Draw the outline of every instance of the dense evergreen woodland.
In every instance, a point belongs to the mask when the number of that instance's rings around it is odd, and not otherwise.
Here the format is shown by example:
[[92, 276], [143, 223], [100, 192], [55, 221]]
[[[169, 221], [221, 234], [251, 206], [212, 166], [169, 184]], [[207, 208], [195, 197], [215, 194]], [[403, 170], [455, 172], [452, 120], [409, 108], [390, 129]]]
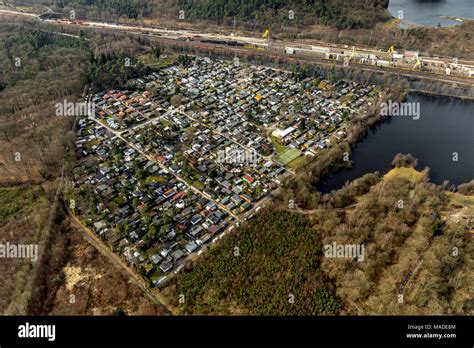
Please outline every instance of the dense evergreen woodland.
[[233, 234], [222, 241], [221, 247], [212, 249], [192, 271], [183, 275], [176, 288], [176, 302], [179, 303], [179, 294], [183, 294], [185, 299], [182, 310], [186, 313], [205, 314], [217, 313], [222, 314], [288, 315], [321, 314], [335, 314], [341, 306], [335, 295], [331, 282], [325, 279], [320, 269], [321, 247], [319, 236], [312, 228], [310, 222], [302, 216], [284, 211], [265, 211], [252, 223], [242, 227], [237, 234]]
[[143, 16], [147, 16], [150, 14], [151, 2], [148, 0], [56, 0], [55, 3], [57, 7], [61, 8], [74, 7], [78, 8], [86, 6], [87, 7], [91, 7], [103, 12], [111, 17], [125, 17], [131, 19], [136, 19]]
[[[184, 21], [208, 20], [221, 24], [231, 24], [234, 19], [238, 20], [239, 24], [263, 26], [281, 26], [297, 24], [320, 24], [327, 25], [341, 29], [371, 27], [377, 23], [388, 19], [389, 17], [385, 10], [388, 0], [347, 1], [339, 0], [201, 0], [34, 0], [32, 2], [55, 7], [60, 12], [64, 12], [74, 9], [82, 16], [116, 19], [123, 18], [134, 19], [167, 17], [171, 19], [178, 19], [180, 12], [184, 10]], [[289, 11], [295, 15], [290, 17]]]
[[[259, 23], [268, 25], [273, 22], [282, 22], [288, 25], [292, 22], [330, 25], [339, 28], [355, 28], [373, 26], [376, 22], [387, 18], [384, 9], [385, 2], [376, 0], [364, 1], [316, 0], [216, 0], [212, 1], [202, 0], [179, 0], [179, 5], [189, 17], [194, 18], [222, 21], [226, 18], [235, 18], [242, 21], [255, 21]], [[291, 19], [289, 11], [294, 11]]]

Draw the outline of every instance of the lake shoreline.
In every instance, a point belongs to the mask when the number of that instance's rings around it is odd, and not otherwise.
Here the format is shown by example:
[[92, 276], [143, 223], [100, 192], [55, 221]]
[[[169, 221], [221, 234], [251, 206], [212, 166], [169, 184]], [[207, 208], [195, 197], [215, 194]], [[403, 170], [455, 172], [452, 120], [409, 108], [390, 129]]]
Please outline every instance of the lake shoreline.
[[[427, 109], [422, 121], [414, 127], [409, 120], [405, 120], [395, 117], [384, 117], [374, 124], [368, 127], [366, 134], [351, 145], [351, 168], [338, 170], [321, 179], [317, 186], [318, 192], [327, 193], [342, 188], [347, 181], [352, 181], [366, 174], [376, 172], [383, 176], [392, 169], [391, 164], [394, 156], [398, 153], [411, 153], [418, 161], [417, 171], [430, 167], [430, 181], [438, 185], [442, 185], [445, 180], [449, 180], [452, 185], [458, 186], [473, 179], [470, 173], [474, 173], [474, 169], [467, 156], [474, 146], [473, 138], [469, 136], [469, 132], [474, 129], [474, 102], [470, 99], [432, 94], [415, 91], [406, 95], [403, 101], [418, 102]], [[456, 167], [446, 160], [450, 153], [447, 149], [453, 152], [459, 152], [466, 161], [460, 169]], [[439, 138], [437, 142], [431, 144], [435, 138]], [[435, 135], [431, 135], [431, 130]], [[440, 155], [444, 160], [440, 160]], [[434, 118], [436, 122], [432, 122]]]
[[[413, 26], [416, 27], [435, 28], [439, 26], [447, 28], [461, 25], [467, 21], [474, 21], [474, 13], [470, 0], [447, 0], [443, 2], [419, 2], [408, 0], [389, 0], [387, 8], [387, 11], [393, 18], [398, 19], [400, 14], [403, 16], [402, 20], [403, 24], [409, 27]], [[471, 17], [467, 16], [471, 13]]]

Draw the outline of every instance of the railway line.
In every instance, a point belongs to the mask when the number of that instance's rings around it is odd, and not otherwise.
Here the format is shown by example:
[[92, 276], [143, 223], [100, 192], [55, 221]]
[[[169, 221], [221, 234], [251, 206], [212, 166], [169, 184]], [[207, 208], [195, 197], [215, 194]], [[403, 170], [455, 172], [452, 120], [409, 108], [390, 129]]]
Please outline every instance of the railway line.
[[[181, 41], [160, 37], [154, 35], [146, 34], [152, 41], [166, 45], [182, 47], [225, 54], [233, 53], [237, 57], [258, 57], [291, 64], [298, 64], [303, 62], [314, 63], [323, 66], [331, 67], [334, 66], [344, 67], [344, 61], [336, 61], [329, 59], [315, 57], [308, 55], [285, 55], [273, 49], [261, 50], [256, 50], [251, 48], [228, 46], [212, 43], [197, 41]], [[390, 73], [396, 75], [401, 75], [409, 78], [420, 79], [427, 81], [439, 81], [460, 87], [472, 88], [474, 85], [474, 81], [463, 77], [453, 76], [447, 76], [435, 73], [431, 74], [399, 68], [389, 68], [375, 67], [368, 65], [353, 63], [346, 67], [348, 69], [354, 69], [376, 73]]]
[[16, 15], [33, 16], [47, 23], [60, 25], [73, 28], [85, 28], [116, 31], [131, 34], [146, 36], [155, 42], [177, 47], [185, 47], [190, 49], [205, 50], [228, 55], [233, 54], [237, 57], [256, 57], [293, 64], [306, 62], [328, 67], [335, 66], [381, 74], [387, 73], [425, 81], [437, 81], [457, 87], [474, 88], [474, 61], [467, 60], [450, 57], [432, 57], [409, 51], [398, 52], [391, 48], [386, 52], [374, 48], [362, 47], [350, 47], [343, 45], [328, 43], [317, 43], [321, 46], [313, 46], [301, 43], [242, 36], [235, 34], [228, 35], [216, 33], [206, 33], [188, 29], [184, 30], [159, 27], [146, 27], [138, 25], [102, 22], [93, 20], [78, 20], [65, 19], [63, 15], [49, 12], [39, 15], [28, 13], [0, 9], [0, 15]]

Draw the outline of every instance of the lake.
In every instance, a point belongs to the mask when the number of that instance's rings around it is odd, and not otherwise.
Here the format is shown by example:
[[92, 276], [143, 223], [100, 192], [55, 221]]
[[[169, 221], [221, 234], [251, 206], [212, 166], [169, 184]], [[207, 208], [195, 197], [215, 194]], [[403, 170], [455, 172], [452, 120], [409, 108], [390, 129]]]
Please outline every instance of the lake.
[[[422, 169], [426, 166], [430, 167], [430, 180], [435, 183], [442, 184], [444, 180], [449, 180], [450, 184], [458, 185], [469, 181], [474, 178], [474, 103], [453, 98], [428, 96], [419, 94], [410, 94], [405, 102], [414, 103], [419, 103], [420, 113], [419, 120], [404, 116], [388, 117], [371, 129], [366, 137], [360, 141], [354, 149], [352, 155], [353, 165], [352, 169], [339, 171], [319, 185], [318, 189], [325, 193], [343, 186], [346, 181], [351, 181], [362, 176], [367, 173], [378, 171], [383, 175], [391, 169], [391, 163], [396, 153], [410, 153], [418, 159], [418, 169]], [[454, 161], [456, 154], [459, 157]]]
[[403, 11], [403, 20], [411, 24], [416, 24], [435, 27], [439, 24], [443, 26], [451, 26], [456, 24], [460, 24], [460, 22], [447, 18], [442, 18], [445, 16], [467, 18], [474, 19], [474, 0], [390, 0], [388, 9], [391, 15], [398, 18], [399, 11]]

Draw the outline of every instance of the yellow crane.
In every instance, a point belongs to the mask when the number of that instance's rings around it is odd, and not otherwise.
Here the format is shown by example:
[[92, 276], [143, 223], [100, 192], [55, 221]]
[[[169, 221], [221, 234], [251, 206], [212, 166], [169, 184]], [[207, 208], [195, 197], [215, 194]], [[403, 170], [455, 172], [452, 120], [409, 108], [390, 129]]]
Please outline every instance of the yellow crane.
[[270, 33], [269, 29], [266, 29], [263, 34], [262, 37], [264, 39], [268, 41], [270, 38]]
[[416, 62], [413, 68], [413, 70], [417, 70], [419, 67], [421, 71], [421, 63], [422, 63], [419, 58], [418, 54], [416, 54]]
[[391, 46], [390, 47], [387, 52], [388, 52], [389, 56], [393, 62], [393, 57], [395, 50], [394, 46], [393, 45]]

